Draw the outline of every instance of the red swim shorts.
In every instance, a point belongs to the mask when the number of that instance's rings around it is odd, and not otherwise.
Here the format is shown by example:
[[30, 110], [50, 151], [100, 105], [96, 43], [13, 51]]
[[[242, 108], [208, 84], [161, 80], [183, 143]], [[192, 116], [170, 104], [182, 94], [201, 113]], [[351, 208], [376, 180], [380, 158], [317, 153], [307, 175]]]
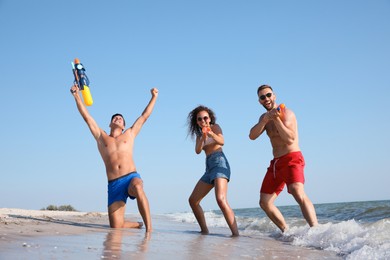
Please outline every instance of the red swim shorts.
[[304, 158], [301, 152], [297, 151], [298, 152], [292, 152], [288, 154], [282, 156], [278, 158], [275, 158], [271, 161], [261, 187], [260, 192], [263, 193], [271, 194], [275, 192], [278, 196], [283, 189], [286, 183], [288, 185], [294, 183], [299, 182], [304, 184], [305, 180], [304, 175], [304, 169], [305, 163]]

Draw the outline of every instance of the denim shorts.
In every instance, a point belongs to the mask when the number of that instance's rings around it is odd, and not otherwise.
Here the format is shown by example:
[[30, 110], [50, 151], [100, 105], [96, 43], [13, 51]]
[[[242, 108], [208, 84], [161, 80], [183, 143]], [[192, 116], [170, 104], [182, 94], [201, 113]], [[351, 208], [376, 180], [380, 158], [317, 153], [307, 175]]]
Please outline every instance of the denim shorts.
[[230, 167], [227, 159], [223, 152], [214, 152], [206, 157], [206, 170], [204, 174], [201, 178], [200, 180], [208, 184], [214, 184], [214, 179], [219, 178], [224, 178], [228, 180], [229, 182], [230, 178]]

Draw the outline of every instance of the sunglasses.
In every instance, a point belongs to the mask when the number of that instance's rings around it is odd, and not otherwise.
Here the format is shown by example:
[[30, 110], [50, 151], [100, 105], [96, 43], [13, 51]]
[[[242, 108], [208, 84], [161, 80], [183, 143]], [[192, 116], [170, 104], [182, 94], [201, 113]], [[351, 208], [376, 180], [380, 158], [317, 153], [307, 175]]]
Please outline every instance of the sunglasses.
[[262, 95], [258, 98], [260, 98], [260, 100], [265, 100], [266, 97], [270, 98], [272, 95], [272, 93], [266, 93], [268, 94]]
[[202, 117], [198, 117], [197, 120], [199, 122], [203, 121], [202, 120], [206, 121], [210, 118], [208, 116], [204, 116], [202, 119]]

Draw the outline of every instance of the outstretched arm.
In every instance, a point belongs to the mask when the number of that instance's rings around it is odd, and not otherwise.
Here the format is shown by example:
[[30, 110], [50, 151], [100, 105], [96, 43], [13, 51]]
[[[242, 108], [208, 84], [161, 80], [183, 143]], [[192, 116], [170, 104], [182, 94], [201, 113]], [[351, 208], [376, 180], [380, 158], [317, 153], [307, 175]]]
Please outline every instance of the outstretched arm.
[[148, 104], [142, 113], [140, 117], [138, 117], [131, 128], [134, 135], [135, 136], [138, 134], [143, 125], [147, 120], [151, 114], [153, 110], [154, 106], [158, 96], [158, 89], [156, 88], [154, 88], [150, 90], [152, 96]]
[[82, 117], [87, 124], [92, 134], [97, 141], [100, 136], [101, 132], [101, 131], [99, 127], [96, 122], [89, 113], [82, 101], [79, 94], [79, 90], [77, 86], [73, 85], [70, 90], [74, 98], [78, 109]]

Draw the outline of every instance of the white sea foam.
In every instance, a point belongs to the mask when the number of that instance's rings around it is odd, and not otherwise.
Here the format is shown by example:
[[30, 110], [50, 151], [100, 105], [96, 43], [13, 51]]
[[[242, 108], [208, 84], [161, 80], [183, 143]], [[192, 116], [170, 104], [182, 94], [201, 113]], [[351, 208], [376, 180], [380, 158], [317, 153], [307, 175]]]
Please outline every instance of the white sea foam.
[[[335, 221], [320, 224], [313, 228], [309, 228], [303, 218], [286, 218], [289, 225], [289, 230], [282, 234], [274, 224], [268, 218], [263, 216], [245, 217], [236, 216], [238, 226], [242, 235], [247, 236], [253, 236], [251, 235], [272, 237], [278, 240], [289, 243], [295, 246], [314, 248], [321, 250], [336, 252], [337, 254], [346, 259], [390, 259], [390, 218], [382, 219], [373, 223], [363, 223], [353, 219], [339, 222]], [[228, 227], [223, 215], [215, 211], [209, 211], [204, 213], [208, 227]], [[193, 223], [198, 224], [192, 212], [186, 213], [177, 213], [168, 215], [175, 220], [187, 223]]]
[[308, 226], [299, 226], [293, 227], [283, 235], [284, 239], [291, 241], [292, 237], [292, 244], [299, 246], [312, 247], [320, 249], [333, 251], [348, 259], [389, 259], [390, 255], [389, 251], [390, 245], [390, 220], [381, 220], [375, 223], [369, 224], [363, 224], [359, 223], [354, 220], [349, 220], [336, 223], [331, 223], [321, 224], [314, 228], [308, 228]]
[[[212, 211], [208, 211], [204, 213], [205, 215], [206, 221], [208, 226], [211, 227], [228, 227], [225, 220], [223, 216]], [[196, 219], [193, 213], [191, 212], [186, 212], [184, 213], [178, 213], [168, 214], [166, 215], [170, 217], [176, 221], [187, 223], [197, 223]]]

